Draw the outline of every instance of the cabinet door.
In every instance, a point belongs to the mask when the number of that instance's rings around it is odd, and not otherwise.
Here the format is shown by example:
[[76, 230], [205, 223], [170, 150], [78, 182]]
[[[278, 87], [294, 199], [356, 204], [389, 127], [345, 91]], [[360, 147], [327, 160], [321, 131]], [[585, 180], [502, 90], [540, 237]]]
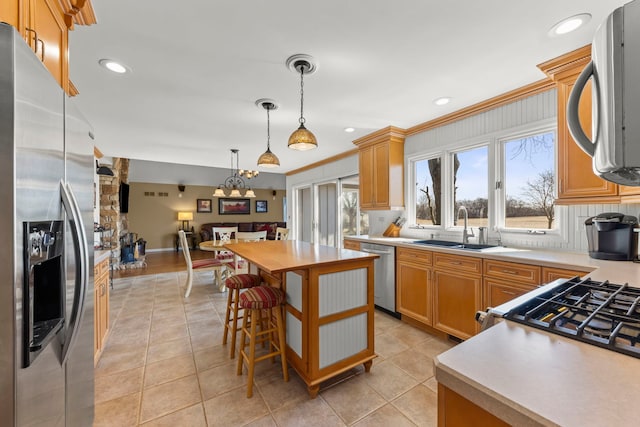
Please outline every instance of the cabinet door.
[[520, 285], [507, 281], [503, 281], [491, 278], [484, 278], [484, 302], [483, 307], [487, 308], [491, 307], [492, 308], [507, 302], [532, 290], [536, 287], [535, 286], [529, 285]]
[[[617, 186], [596, 176], [593, 172], [592, 165], [592, 159], [580, 149], [571, 136], [568, 127], [566, 117], [566, 109], [568, 100], [574, 81], [577, 77], [576, 73], [575, 77], [558, 83], [558, 191], [558, 204], [575, 199], [574, 203], [582, 203], [595, 202], [604, 203], [617, 201]], [[587, 136], [591, 137], [592, 110], [591, 89], [591, 81], [586, 86], [581, 97], [579, 105], [579, 114], [582, 126]]]
[[481, 304], [481, 276], [464, 275], [457, 271], [433, 269], [434, 300], [435, 304], [434, 319], [434, 327], [459, 338], [466, 339], [479, 332], [479, 325], [475, 319], [475, 313], [482, 309]]
[[438, 427], [466, 427], [470, 426], [479, 427], [508, 427], [508, 424], [474, 403], [439, 383], [438, 386]]
[[542, 267], [542, 283], [546, 283], [545, 284], [558, 279], [569, 279], [576, 276], [580, 276], [581, 277], [589, 274], [588, 272], [566, 269], [553, 268], [547, 267]]
[[[101, 302], [100, 293], [100, 283], [97, 281], [95, 281], [94, 292], [94, 358], [96, 362], [100, 352], [101, 346], [100, 321], [100, 312], [101, 308], [100, 306]], [[98, 275], [94, 275], [94, 281], [97, 276]], [[97, 273], [97, 268], [93, 272]]]
[[374, 146], [373, 150], [374, 170], [373, 172], [375, 185], [374, 186], [374, 206], [379, 207], [389, 207], [389, 193], [390, 189], [389, 184], [389, 144], [379, 144]]
[[359, 150], [359, 184], [360, 206], [364, 209], [373, 207], [374, 203], [373, 197], [374, 189], [374, 163], [373, 148], [370, 147]]
[[431, 275], [431, 269], [417, 264], [399, 260], [397, 264], [397, 269], [396, 273], [397, 277], [397, 311], [403, 314], [429, 326], [433, 325], [432, 309], [433, 299], [433, 294], [430, 277]]
[[68, 35], [68, 30], [63, 18], [64, 15], [57, 4], [52, 0], [30, 0], [31, 9], [30, 12], [30, 20], [31, 26], [37, 33], [39, 41], [33, 41], [32, 46], [49, 71], [67, 93], [68, 91], [68, 59], [67, 55]]

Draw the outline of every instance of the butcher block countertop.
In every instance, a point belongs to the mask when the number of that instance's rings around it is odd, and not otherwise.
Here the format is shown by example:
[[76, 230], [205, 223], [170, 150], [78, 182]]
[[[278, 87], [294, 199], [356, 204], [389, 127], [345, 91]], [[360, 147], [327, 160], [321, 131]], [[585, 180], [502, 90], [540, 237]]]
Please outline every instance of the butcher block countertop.
[[349, 240], [371, 243], [384, 244], [400, 247], [404, 247], [457, 254], [466, 256], [537, 265], [547, 267], [559, 268], [583, 271], [593, 280], [603, 281], [608, 280], [613, 283], [628, 283], [632, 286], [640, 287], [640, 264], [629, 261], [609, 261], [590, 258], [587, 253], [580, 253], [540, 250], [534, 250], [505, 247], [498, 247], [480, 252], [462, 249], [454, 249], [429, 245], [419, 245], [412, 242], [420, 239], [398, 237], [394, 238], [367, 236], [348, 236]]
[[360, 259], [364, 260], [378, 258], [378, 255], [368, 254], [363, 252], [312, 244], [305, 242], [293, 240], [266, 240], [268, 241], [226, 244], [225, 248], [250, 261], [262, 269], [270, 273], [276, 273], [298, 269], [303, 269], [322, 264], [335, 264], [351, 262]]
[[617, 426], [639, 426], [637, 409], [640, 398], [640, 359], [507, 321], [503, 321], [435, 358], [434, 362], [437, 381], [512, 425], [519, 426]]

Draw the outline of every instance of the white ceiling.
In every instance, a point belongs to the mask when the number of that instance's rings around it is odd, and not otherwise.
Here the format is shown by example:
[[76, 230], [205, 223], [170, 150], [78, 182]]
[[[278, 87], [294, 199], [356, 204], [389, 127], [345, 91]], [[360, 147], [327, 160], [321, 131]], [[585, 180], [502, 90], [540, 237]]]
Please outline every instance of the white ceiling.
[[[589, 43], [598, 25], [611, 11], [628, 0], [323, 0], [319, 1], [283, 0], [262, 1], [194, 0], [188, 2], [161, 0], [92, 0], [99, 24], [88, 27], [77, 26], [70, 34], [70, 78], [80, 92], [76, 100], [95, 129], [97, 147], [108, 156], [204, 166], [230, 167], [230, 148], [239, 148], [240, 168], [256, 168], [257, 157], [266, 149], [266, 111], [253, 105], [258, 98], [274, 98], [280, 107], [271, 113], [271, 149], [280, 159], [282, 167], [267, 171], [282, 173], [355, 148], [351, 141], [388, 125], [407, 128], [544, 78], [536, 65]], [[288, 136], [298, 127], [300, 77], [284, 66], [287, 57], [300, 53], [311, 55], [317, 60], [318, 72], [305, 78], [305, 113], [307, 128], [316, 134], [320, 148], [301, 153], [287, 148]], [[546, 32], [560, 20], [585, 11], [594, 17], [585, 27], [562, 37], [549, 37]], [[100, 58], [118, 59], [133, 70], [127, 75], [116, 75], [97, 65]], [[440, 96], [452, 96], [452, 103], [437, 108], [432, 101]], [[344, 127], [356, 127], [355, 133], [344, 133]]]

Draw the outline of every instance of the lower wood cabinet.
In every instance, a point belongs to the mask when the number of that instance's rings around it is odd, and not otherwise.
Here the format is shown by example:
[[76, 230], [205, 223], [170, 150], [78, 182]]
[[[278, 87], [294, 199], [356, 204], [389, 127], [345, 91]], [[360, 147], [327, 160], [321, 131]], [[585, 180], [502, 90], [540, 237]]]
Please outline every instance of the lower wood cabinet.
[[455, 392], [439, 383], [438, 386], [438, 427], [466, 427], [470, 426], [479, 427], [509, 427], [507, 423]]
[[547, 283], [559, 279], [569, 279], [578, 276], [582, 277], [589, 274], [588, 272], [557, 268], [543, 267], [542, 270], [542, 283]]
[[482, 259], [462, 256], [434, 253], [433, 285], [434, 293], [434, 327], [447, 333], [462, 339], [467, 339], [479, 332], [480, 325], [475, 319], [476, 312], [482, 309]]
[[407, 316], [429, 326], [433, 326], [433, 289], [431, 281], [431, 252], [402, 248], [398, 248], [396, 252], [397, 261], [396, 266], [396, 308], [403, 316]]
[[109, 259], [107, 258], [94, 266], [94, 364], [98, 361], [106, 343], [106, 338], [109, 331]]
[[359, 250], [361, 249], [361, 245], [360, 242], [351, 240], [345, 240], [347, 239], [343, 240], [343, 249]]
[[503, 281], [498, 279], [488, 278], [484, 278], [484, 302], [483, 306], [486, 308], [492, 308], [507, 302], [532, 290], [534, 287], [527, 285], [520, 285], [507, 281]]

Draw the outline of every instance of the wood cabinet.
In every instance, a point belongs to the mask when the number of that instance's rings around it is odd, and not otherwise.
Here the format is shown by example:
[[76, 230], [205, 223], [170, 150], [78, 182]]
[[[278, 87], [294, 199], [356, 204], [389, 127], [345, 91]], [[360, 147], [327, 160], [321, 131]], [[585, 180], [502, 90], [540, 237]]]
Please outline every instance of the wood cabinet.
[[482, 259], [434, 252], [433, 257], [434, 320], [434, 327], [459, 338], [467, 339], [479, 332], [479, 325], [475, 319], [475, 313], [482, 308]]
[[73, 28], [73, 23], [90, 24], [96, 23], [90, 0], [3, 0], [0, 9], [0, 21], [6, 22], [15, 27], [67, 94], [72, 94], [72, 86], [69, 81], [68, 31]]
[[578, 276], [582, 277], [589, 274], [588, 272], [566, 269], [555, 268], [547, 267], [542, 267], [542, 279], [541, 283], [545, 284], [558, 279], [569, 279], [573, 277]]
[[354, 141], [359, 149], [359, 201], [361, 209], [368, 210], [386, 210], [404, 208], [404, 166], [404, 130], [393, 127], [389, 127]]
[[403, 316], [407, 316], [420, 322], [428, 326], [433, 326], [433, 289], [431, 281], [431, 261], [432, 253], [427, 251], [399, 247], [396, 252], [397, 261], [396, 264], [396, 308]]
[[110, 269], [108, 257], [94, 266], [94, 363], [97, 363], [104, 347], [109, 330], [109, 269]]
[[359, 250], [361, 249], [361, 245], [359, 241], [356, 241], [344, 239], [343, 242], [343, 249]]
[[438, 388], [438, 427], [465, 427], [469, 426], [480, 427], [508, 427], [508, 424], [494, 415], [445, 386], [439, 383]]
[[[577, 146], [568, 129], [566, 111], [569, 95], [579, 74], [591, 59], [591, 45], [581, 48], [539, 65], [539, 68], [555, 81], [557, 86], [557, 109], [558, 179], [558, 191], [557, 204], [616, 203], [620, 202], [619, 190], [616, 184], [603, 180], [594, 174], [592, 168], [592, 159]], [[591, 138], [592, 115], [591, 82], [589, 82], [582, 94], [579, 105], [579, 115], [583, 130]]]

